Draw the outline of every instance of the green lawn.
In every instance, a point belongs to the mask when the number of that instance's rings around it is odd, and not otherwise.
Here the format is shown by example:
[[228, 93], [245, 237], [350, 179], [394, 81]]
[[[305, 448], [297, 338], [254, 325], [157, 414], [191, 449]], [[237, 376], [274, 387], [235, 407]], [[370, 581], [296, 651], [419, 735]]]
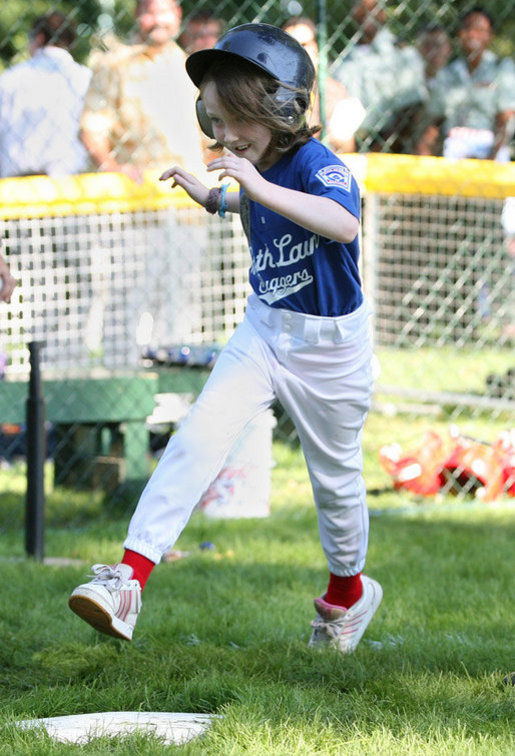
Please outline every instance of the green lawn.
[[515, 368], [514, 348], [481, 348], [444, 346], [436, 348], [426, 347], [399, 349], [381, 347], [376, 351], [381, 367], [381, 374], [378, 381], [382, 385], [429, 391], [454, 392], [461, 394], [485, 394], [487, 376], [491, 374], [505, 374], [508, 369]]
[[[211, 521], [195, 514], [176, 547], [192, 554], [178, 561], [160, 565], [151, 577], [144, 595], [144, 606], [132, 645], [98, 635], [68, 610], [67, 595], [88, 573], [91, 562], [118, 560], [129, 514], [123, 512], [117, 521], [98, 518], [79, 528], [51, 525], [46, 535], [46, 556], [81, 560], [67, 567], [9, 558], [24, 551], [21, 530], [4, 531], [0, 545], [2, 589], [0, 664], [0, 754], [61, 754], [82, 751], [89, 754], [300, 754], [435, 754], [514, 754], [515, 689], [502, 684], [503, 675], [515, 669], [513, 540], [515, 535], [513, 499], [487, 506], [451, 498], [417, 501], [408, 494], [394, 492], [377, 463], [377, 445], [402, 434], [401, 421], [370, 416], [365, 437], [365, 464], [372, 515], [367, 572], [383, 584], [384, 602], [352, 657], [308, 648], [313, 597], [324, 591], [328, 574], [319, 544], [308, 482], [300, 452], [276, 445], [271, 516], [261, 520]], [[221, 715], [206, 736], [181, 747], [165, 746], [149, 736], [97, 740], [79, 748], [58, 743], [38, 732], [22, 732], [13, 727], [13, 720], [92, 712], [121, 710], [203, 712]], [[209, 539], [217, 550], [201, 551], [198, 544]]]

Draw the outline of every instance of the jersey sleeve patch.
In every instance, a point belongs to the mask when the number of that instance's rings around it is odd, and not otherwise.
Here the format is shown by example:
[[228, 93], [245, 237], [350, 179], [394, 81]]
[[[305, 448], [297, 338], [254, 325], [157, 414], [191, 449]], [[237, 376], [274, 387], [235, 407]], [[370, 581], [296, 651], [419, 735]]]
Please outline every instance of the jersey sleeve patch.
[[317, 171], [316, 176], [326, 187], [338, 187], [350, 193], [352, 176], [350, 171], [346, 166], [338, 164], [334, 165], [326, 166]]

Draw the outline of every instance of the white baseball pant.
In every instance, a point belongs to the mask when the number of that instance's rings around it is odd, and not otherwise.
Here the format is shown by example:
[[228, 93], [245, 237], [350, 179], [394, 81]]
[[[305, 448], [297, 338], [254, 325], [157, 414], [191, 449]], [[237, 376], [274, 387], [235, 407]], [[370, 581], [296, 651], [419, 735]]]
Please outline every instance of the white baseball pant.
[[372, 388], [371, 347], [368, 322], [370, 310], [366, 301], [356, 312], [337, 318], [318, 317], [269, 307], [252, 294], [249, 299], [245, 317], [221, 353], [201, 393], [178, 430], [171, 438], [141, 497], [130, 523], [124, 547], [140, 553], [156, 563], [174, 545], [201, 496], [218, 474], [229, 451], [246, 425], [277, 398], [295, 423], [306, 460], [318, 513], [320, 539], [331, 573], [342, 576], [353, 575], [363, 570], [368, 542], [368, 515], [365, 486], [362, 476], [362, 429], [370, 405]]

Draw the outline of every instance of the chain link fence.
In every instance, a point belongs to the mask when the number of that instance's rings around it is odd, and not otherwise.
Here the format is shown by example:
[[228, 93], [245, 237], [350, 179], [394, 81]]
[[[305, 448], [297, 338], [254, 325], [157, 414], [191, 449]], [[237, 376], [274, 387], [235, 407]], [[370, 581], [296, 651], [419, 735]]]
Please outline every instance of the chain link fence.
[[[45, 485], [48, 495], [47, 522], [74, 526], [100, 514], [133, 504], [152, 467], [154, 454], [202, 386], [216, 353], [242, 318], [247, 294], [248, 251], [238, 218], [223, 222], [158, 184], [156, 175], [148, 173], [140, 186], [119, 174], [97, 173], [56, 179], [45, 176], [0, 179], [0, 237], [12, 271], [20, 282], [9, 305], [0, 308], [0, 345], [3, 379], [0, 383], [0, 532], [6, 534], [22, 526], [26, 470], [25, 407], [31, 342], [40, 343], [47, 423]], [[380, 367], [375, 394], [376, 411], [434, 417], [437, 412], [451, 421], [477, 418], [498, 428], [512, 426], [515, 403], [514, 336], [515, 332], [514, 265], [501, 220], [508, 196], [515, 195], [515, 166], [388, 154], [396, 144], [389, 112], [383, 126], [357, 142], [358, 153], [346, 157], [363, 191], [362, 272], [366, 292], [373, 304], [376, 353]], [[289, 16], [303, 14], [325, 22], [319, 30], [322, 75], [336, 69], [360, 36], [349, 16], [350, 3], [286, 3], [222, 2], [214, 9], [204, 2], [183, 2], [183, 23], [202, 8], [212, 10], [229, 26], [256, 20], [281, 25]], [[86, 63], [92, 49], [104, 45], [113, 33], [128, 40], [134, 28], [134, 4], [117, 0], [82, 0], [54, 5], [76, 20], [79, 36], [74, 57]], [[470, 2], [407, 2], [385, 3], [389, 27], [407, 45], [415, 44], [422, 28], [435, 21], [453, 33], [459, 14], [475, 5]], [[54, 7], [50, 2], [12, 0], [4, 9], [0, 23], [0, 59], [5, 69], [27, 56], [27, 33], [34, 18]], [[484, 2], [498, 29], [493, 45], [499, 54], [513, 56], [514, 2]], [[276, 439], [295, 443], [295, 431], [277, 406]], [[400, 135], [404, 125], [398, 117], [394, 125]]]

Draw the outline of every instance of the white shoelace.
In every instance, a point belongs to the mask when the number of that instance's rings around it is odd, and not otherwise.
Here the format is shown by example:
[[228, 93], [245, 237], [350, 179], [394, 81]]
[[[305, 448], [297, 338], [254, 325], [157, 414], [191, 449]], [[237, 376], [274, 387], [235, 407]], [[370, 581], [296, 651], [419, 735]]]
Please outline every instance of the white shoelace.
[[93, 578], [92, 582], [102, 584], [112, 589], [117, 590], [121, 589], [126, 584], [126, 580], [123, 577], [119, 565], [114, 566], [103, 564], [96, 564], [92, 566], [92, 572], [95, 574], [88, 576]]
[[333, 620], [325, 620], [320, 617], [318, 617], [310, 623], [314, 629], [316, 634], [324, 634], [330, 638], [337, 639], [339, 636], [343, 617]]

